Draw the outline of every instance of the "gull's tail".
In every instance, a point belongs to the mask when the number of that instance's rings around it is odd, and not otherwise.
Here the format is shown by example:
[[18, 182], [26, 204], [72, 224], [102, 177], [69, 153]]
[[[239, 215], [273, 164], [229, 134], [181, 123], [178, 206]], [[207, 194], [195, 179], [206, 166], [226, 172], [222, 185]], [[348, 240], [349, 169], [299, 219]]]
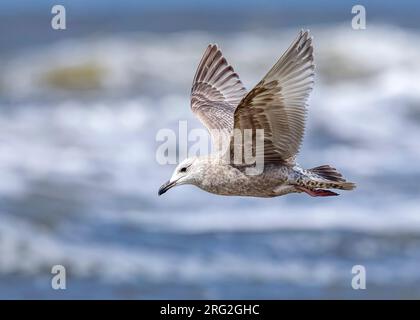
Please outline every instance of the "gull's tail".
[[307, 170], [323, 179], [322, 183], [326, 183], [330, 186], [324, 186], [324, 188], [331, 188], [345, 190], [352, 190], [357, 186], [351, 182], [347, 182], [339, 172], [334, 168], [328, 165], [324, 165], [320, 166]]
[[354, 183], [346, 181], [340, 173], [334, 168], [328, 165], [323, 165], [305, 171], [306, 174], [297, 187], [297, 190], [307, 193], [312, 196], [329, 196], [338, 195], [337, 193], [327, 190], [323, 189], [327, 189], [353, 190], [356, 186]]

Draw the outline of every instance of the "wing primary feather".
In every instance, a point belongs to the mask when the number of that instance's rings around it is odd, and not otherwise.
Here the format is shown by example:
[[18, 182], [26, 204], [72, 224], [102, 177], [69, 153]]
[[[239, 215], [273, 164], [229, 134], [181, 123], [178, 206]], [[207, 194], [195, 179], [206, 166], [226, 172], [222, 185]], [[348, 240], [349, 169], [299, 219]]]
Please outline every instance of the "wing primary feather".
[[290, 46], [259, 83], [242, 99], [234, 113], [234, 127], [241, 130], [250, 129], [264, 129], [264, 162], [272, 162], [292, 163], [299, 150], [305, 128], [307, 100], [313, 85], [314, 71], [312, 37], [309, 36], [309, 31], [302, 30]]
[[[220, 144], [219, 139], [229, 139], [233, 126], [233, 115], [236, 107], [241, 100], [245, 96], [246, 91], [233, 67], [229, 64], [216, 44], [210, 44], [207, 47], [198, 65], [193, 81], [191, 92], [191, 108], [193, 112], [211, 133], [214, 146]], [[217, 135], [217, 130], [224, 132], [222, 135]]]

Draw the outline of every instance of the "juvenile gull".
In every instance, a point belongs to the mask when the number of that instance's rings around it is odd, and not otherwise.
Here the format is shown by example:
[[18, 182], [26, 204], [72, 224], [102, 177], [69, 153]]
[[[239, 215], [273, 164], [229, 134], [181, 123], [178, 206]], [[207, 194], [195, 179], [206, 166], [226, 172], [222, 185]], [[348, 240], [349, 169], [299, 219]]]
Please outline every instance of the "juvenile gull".
[[[314, 83], [314, 63], [312, 41], [308, 31], [301, 31], [296, 39], [266, 75], [251, 91], [247, 92], [237, 74], [227, 62], [217, 45], [208, 46], [198, 66], [193, 82], [191, 93], [191, 109], [210, 132], [212, 139], [214, 152], [207, 156], [191, 157], [181, 162], [175, 170], [170, 180], [161, 186], [158, 193], [160, 195], [176, 185], [191, 184], [213, 194], [262, 197], [273, 197], [291, 193], [299, 193], [304, 192], [312, 196], [331, 196], [339, 194], [326, 189], [353, 190], [355, 183], [347, 182], [337, 170], [326, 164], [310, 169], [303, 169], [296, 163], [295, 158], [303, 139], [306, 113], [307, 99]], [[249, 164], [232, 161], [235, 152], [245, 150], [245, 142], [235, 139], [233, 132], [238, 130], [243, 133], [246, 129], [263, 129], [263, 152], [258, 152], [256, 140], [252, 140], [251, 147], [255, 159], [263, 159], [263, 171], [257, 175], [248, 174]]]

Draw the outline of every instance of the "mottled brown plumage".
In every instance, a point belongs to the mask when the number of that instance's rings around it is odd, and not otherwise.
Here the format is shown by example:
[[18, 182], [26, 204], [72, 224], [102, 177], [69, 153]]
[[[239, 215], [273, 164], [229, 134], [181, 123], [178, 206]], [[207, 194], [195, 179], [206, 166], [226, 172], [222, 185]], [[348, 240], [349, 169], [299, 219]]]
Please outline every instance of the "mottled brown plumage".
[[216, 150], [221, 149], [221, 144], [224, 140], [229, 139], [231, 131], [233, 127], [233, 115], [238, 104], [246, 94], [246, 90], [242, 84], [238, 75], [234, 72], [233, 67], [229, 65], [216, 45], [209, 45], [206, 50], [200, 62], [193, 80], [191, 92], [191, 109], [211, 133], [214, 146]]
[[[174, 186], [184, 184], [193, 184], [208, 192], [223, 195], [233, 195], [263, 197], [272, 197], [295, 192], [305, 192], [312, 196], [329, 196], [338, 194], [325, 189], [352, 190], [356, 185], [346, 181], [336, 169], [326, 165], [307, 170], [303, 169], [294, 161], [303, 139], [308, 97], [314, 82], [314, 65], [312, 39], [307, 31], [301, 31], [296, 39], [261, 81], [247, 93], [238, 76], [227, 62], [217, 45], [208, 46], [198, 66], [193, 82], [191, 93], [191, 109], [211, 133], [215, 152], [208, 156], [195, 157], [184, 160], [176, 169], [170, 180], [160, 188], [159, 195]], [[233, 161], [238, 152], [245, 155], [248, 147], [257, 164]], [[238, 131], [243, 138], [250, 129], [254, 134], [251, 141], [234, 138]], [[258, 145], [256, 136], [257, 130], [263, 130], [262, 144]], [[256, 174], [248, 169], [257, 168], [262, 163], [264, 169]]]

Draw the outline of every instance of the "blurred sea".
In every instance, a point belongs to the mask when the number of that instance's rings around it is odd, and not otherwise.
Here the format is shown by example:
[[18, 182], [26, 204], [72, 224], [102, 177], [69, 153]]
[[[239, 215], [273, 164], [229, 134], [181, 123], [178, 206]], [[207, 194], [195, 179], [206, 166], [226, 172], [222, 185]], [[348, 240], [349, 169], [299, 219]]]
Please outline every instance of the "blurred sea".
[[[355, 31], [350, 28], [350, 11], [345, 8], [349, 20], [324, 23], [309, 19], [302, 23], [265, 24], [256, 18], [245, 27], [238, 23], [230, 29], [222, 15], [213, 28], [206, 28], [206, 22], [188, 21], [192, 27], [170, 25], [178, 18], [154, 20], [154, 27], [139, 22], [140, 27], [129, 19], [113, 29], [118, 19], [83, 20], [82, 29], [68, 12], [68, 33], [60, 38], [60, 32], [49, 30], [50, 9], [45, 12], [45, 25], [36, 13], [26, 29], [10, 14], [0, 25], [0, 298], [126, 298], [130, 299], [171, 298], [185, 299], [246, 298], [420, 298], [420, 54], [419, 29], [412, 26], [369, 22], [366, 31]], [[155, 159], [157, 131], [162, 128], [178, 129], [178, 120], [188, 120], [189, 129], [202, 127], [189, 110], [189, 91], [195, 69], [207, 44], [216, 41], [248, 89], [252, 88], [285, 50], [302, 27], [310, 27], [314, 39], [317, 70], [315, 87], [311, 95], [307, 132], [298, 162], [306, 168], [330, 163], [358, 185], [357, 190], [331, 198], [314, 198], [298, 195], [269, 199], [214, 196], [191, 186], [177, 187], [161, 197], [157, 196], [158, 187], [170, 176], [174, 166], [159, 166]], [[63, 264], [67, 271], [67, 290], [51, 290], [51, 266]], [[365, 265], [367, 272], [367, 290], [352, 290], [352, 265]]]

